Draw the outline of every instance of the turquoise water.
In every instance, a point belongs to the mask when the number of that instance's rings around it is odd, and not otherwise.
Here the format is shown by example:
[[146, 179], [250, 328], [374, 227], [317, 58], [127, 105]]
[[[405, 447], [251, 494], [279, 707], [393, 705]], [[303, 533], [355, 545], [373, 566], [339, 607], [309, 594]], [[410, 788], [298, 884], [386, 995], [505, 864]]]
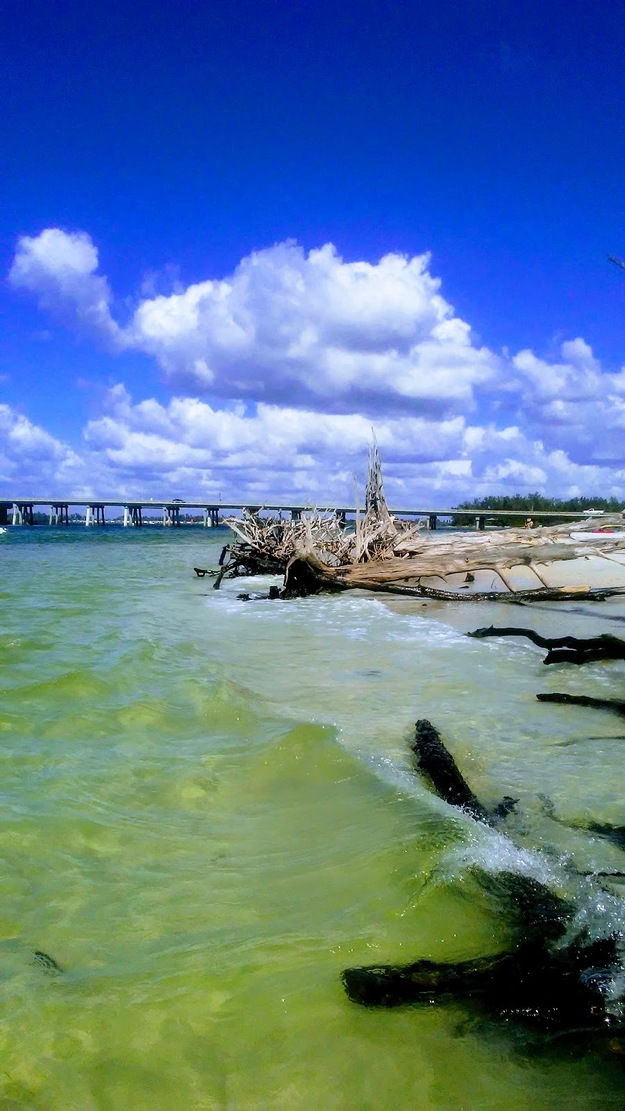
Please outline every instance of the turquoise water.
[[[501, 917], [466, 875], [474, 861], [494, 870], [510, 866], [549, 879], [564, 894], [574, 894], [591, 932], [603, 935], [625, 925], [618, 887], [605, 891], [577, 878], [575, 871], [622, 869], [622, 852], [605, 840], [569, 827], [589, 820], [622, 824], [623, 723], [601, 712], [537, 704], [537, 690], [562, 690], [623, 697], [623, 663], [544, 669], [541, 651], [523, 641], [473, 641], [463, 634], [480, 624], [531, 624], [547, 634], [619, 632], [624, 603], [536, 610], [472, 603], [454, 606], [353, 595], [280, 602], [238, 602], [239, 589], [266, 589], [267, 580], [226, 582], [218, 593], [192, 567], [214, 565], [227, 531], [13, 528], [1, 539], [0, 714], [2, 809], [0, 828], [0, 1108], [212, 1109], [547, 1108], [622, 1107], [622, 1067], [597, 1050], [578, 1055], [547, 1047], [538, 1053], [519, 1029], [472, 1022], [457, 1005], [370, 1012], [347, 1001], [339, 976], [346, 965], [462, 958], [499, 951], [508, 939]], [[514, 843], [463, 818], [427, 793], [412, 773], [408, 745], [416, 717], [429, 717], [441, 731], [476, 793], [489, 805], [508, 793], [522, 798], [518, 814], [509, 820]], [[36, 949], [49, 954], [64, 971], [56, 976], [32, 960]]]

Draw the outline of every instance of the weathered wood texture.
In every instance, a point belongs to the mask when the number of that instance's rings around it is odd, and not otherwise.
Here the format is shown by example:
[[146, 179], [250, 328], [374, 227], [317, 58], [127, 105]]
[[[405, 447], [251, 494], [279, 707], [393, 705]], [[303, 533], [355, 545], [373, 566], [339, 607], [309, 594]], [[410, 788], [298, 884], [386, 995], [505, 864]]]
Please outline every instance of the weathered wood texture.
[[[625, 593], [625, 588], [592, 588], [586, 585], [568, 588], [561, 587], [518, 590], [511, 594], [505, 591], [493, 591], [465, 593], [428, 586], [418, 582], [384, 581], [376, 574], [365, 576], [350, 570], [349, 576], [340, 574], [337, 570], [329, 568], [314, 554], [296, 556], [290, 561], [285, 572], [285, 589], [294, 591], [292, 596], [323, 591], [334, 592], [357, 589], [402, 596], [447, 601], [473, 602], [478, 601], [544, 601], [589, 600], [600, 601], [614, 594]], [[295, 576], [301, 585], [297, 593], [293, 585]]]
[[[352, 531], [334, 514], [311, 512], [294, 521], [263, 518], [260, 513], [244, 512], [243, 516], [226, 519], [245, 547], [275, 561], [283, 569], [291, 566], [293, 576], [304, 578], [293, 562], [309, 563], [311, 573], [305, 580], [313, 589], [360, 589], [460, 601], [464, 597], [493, 600], [512, 595], [519, 600], [593, 597], [593, 584], [580, 569], [581, 581], [565, 588], [545, 581], [545, 567], [594, 555], [611, 562], [614, 580], [602, 592], [625, 591], [625, 564], [619, 561], [619, 553], [625, 557], [625, 535], [622, 516], [601, 517], [601, 532], [597, 531], [597, 520], [539, 528], [447, 533], [427, 532], [423, 522], [412, 524], [393, 518], [384, 497], [380, 456], [375, 445], [370, 453], [364, 517], [358, 511]], [[465, 587], [478, 571], [492, 573], [494, 582], [490, 590], [464, 594], [446, 579], [462, 573]], [[530, 571], [530, 587], [517, 590], [513, 569]], [[444, 580], [441, 587], [428, 581], [435, 577]], [[286, 583], [286, 589], [294, 595], [295, 587]]]

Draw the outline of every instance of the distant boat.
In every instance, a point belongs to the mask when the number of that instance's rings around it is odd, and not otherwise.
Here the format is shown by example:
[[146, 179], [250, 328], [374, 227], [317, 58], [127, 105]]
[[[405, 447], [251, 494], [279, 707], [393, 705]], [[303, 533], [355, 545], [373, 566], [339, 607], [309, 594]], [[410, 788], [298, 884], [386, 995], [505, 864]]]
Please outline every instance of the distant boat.
[[6, 527], [0, 527], [0, 536], [8, 531]]

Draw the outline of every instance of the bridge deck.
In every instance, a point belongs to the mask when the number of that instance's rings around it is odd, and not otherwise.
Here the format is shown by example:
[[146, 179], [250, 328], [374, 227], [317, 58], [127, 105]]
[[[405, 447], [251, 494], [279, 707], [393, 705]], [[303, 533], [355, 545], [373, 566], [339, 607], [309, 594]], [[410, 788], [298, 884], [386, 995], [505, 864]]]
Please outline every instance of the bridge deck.
[[[161, 499], [104, 499], [100, 498], [30, 497], [0, 498], [0, 506], [11, 509], [15, 506], [53, 510], [111, 508], [161, 512], [166, 509], [187, 512], [191, 510], [217, 511], [221, 514], [228, 511], [241, 510], [294, 513], [313, 512], [331, 512], [355, 515], [356, 507], [341, 505], [315, 505], [292, 502], [286, 503], [201, 500]], [[580, 520], [594, 516], [601, 517], [604, 512], [540, 511], [484, 509], [434, 508], [407, 508], [391, 508], [391, 513], [397, 517], [455, 518], [460, 517], [499, 519], [531, 515], [534, 520], [552, 519], [569, 520]]]
[[[70, 507], [75, 512], [84, 508], [84, 526], [106, 526], [106, 508], [122, 511], [124, 526], [141, 527], [160, 512], [163, 527], [181, 525], [181, 513], [201, 511], [203, 527], [217, 527], [224, 512], [247, 510], [286, 514], [296, 521], [306, 511], [331, 512], [344, 519], [356, 513], [355, 507], [346, 506], [313, 506], [303, 504], [226, 502], [167, 500], [148, 500], [98, 499], [81, 500], [62, 498], [30, 498], [0, 499], [0, 527], [10, 524], [14, 526], [33, 525], [35, 509], [47, 509], [49, 526], [70, 525]], [[470, 510], [453, 508], [406, 508], [390, 510], [398, 518], [427, 518], [429, 529], [436, 529], [440, 518], [446, 518], [452, 522], [461, 517], [473, 519], [477, 530], [485, 530], [487, 520], [498, 521], [526, 515], [525, 511], [492, 510], [488, 509]], [[532, 513], [533, 522], [550, 521], [582, 520], [591, 517], [591, 513], [572, 512], [536, 511]], [[595, 517], [598, 523], [603, 515], [600, 511]]]

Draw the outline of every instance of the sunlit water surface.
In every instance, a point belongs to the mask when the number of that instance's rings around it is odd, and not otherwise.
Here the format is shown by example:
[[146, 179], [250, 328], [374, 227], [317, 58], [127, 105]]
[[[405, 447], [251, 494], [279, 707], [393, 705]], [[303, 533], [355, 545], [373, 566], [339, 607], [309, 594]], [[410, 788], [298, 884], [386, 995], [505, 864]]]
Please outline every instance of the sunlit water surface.
[[[544, 668], [541, 651], [526, 641], [474, 641], [463, 634], [481, 624], [530, 624], [548, 634], [620, 632], [623, 603], [535, 609], [473, 603], [452, 606], [354, 595], [281, 602], [236, 600], [240, 589], [267, 589], [267, 580], [227, 581], [218, 593], [192, 567], [214, 565], [227, 530], [15, 527], [0, 539], [1, 787], [0, 858], [0, 1108], [152, 1109], [621, 1108], [622, 1066], [600, 1053], [531, 1046], [521, 1030], [473, 1021], [458, 1005], [376, 1011], [350, 1004], [340, 984], [341, 969], [354, 964], [464, 959], [504, 948], [507, 926], [466, 875], [474, 860], [493, 870], [512, 866], [580, 892], [574, 871], [623, 869], [623, 853], [608, 841], [569, 827], [590, 820], [622, 824], [623, 723], [606, 713], [537, 703], [536, 691], [557, 689], [623, 698], [625, 664]], [[520, 798], [519, 813], [509, 819], [515, 845], [463, 818], [428, 793], [413, 774], [408, 745], [416, 717], [427, 717], [439, 728], [475, 792], [490, 806], [507, 793]], [[597, 935], [623, 926], [623, 901], [584, 882], [580, 912]], [[32, 959], [36, 949], [49, 954], [64, 971], [55, 976]]]

